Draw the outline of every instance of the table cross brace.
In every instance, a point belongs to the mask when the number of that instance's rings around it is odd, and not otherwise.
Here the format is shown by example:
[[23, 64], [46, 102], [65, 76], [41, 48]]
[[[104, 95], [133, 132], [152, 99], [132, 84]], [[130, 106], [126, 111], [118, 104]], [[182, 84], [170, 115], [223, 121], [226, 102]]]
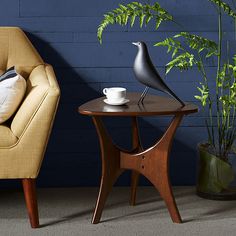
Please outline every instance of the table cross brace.
[[114, 144], [105, 127], [100, 116], [92, 116], [98, 135], [101, 149], [102, 167], [102, 173], [99, 193], [92, 221], [94, 224], [99, 223], [106, 200], [113, 186], [117, 179], [123, 172], [126, 168], [132, 170], [131, 187], [131, 193], [130, 204], [135, 206], [136, 191], [140, 174], [144, 175], [154, 186], [159, 192], [166, 204], [173, 222], [178, 223], [182, 222], [175, 200], [173, 194], [169, 178], [169, 155], [174, 135], [184, 115], [180, 114], [181, 115], [175, 115], [172, 121], [164, 134], [156, 144], [146, 150], [143, 150], [140, 139], [138, 130], [137, 117], [132, 117], [132, 131], [133, 151], [126, 151], [119, 148]]

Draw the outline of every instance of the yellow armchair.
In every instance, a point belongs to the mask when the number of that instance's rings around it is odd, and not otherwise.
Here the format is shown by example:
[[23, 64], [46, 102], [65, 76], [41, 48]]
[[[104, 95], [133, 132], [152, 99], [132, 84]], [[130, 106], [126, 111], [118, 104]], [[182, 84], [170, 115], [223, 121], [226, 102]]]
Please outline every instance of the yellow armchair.
[[15, 66], [17, 70], [27, 81], [27, 91], [24, 99], [13, 118], [0, 126], [0, 179], [21, 179], [23, 186], [25, 198], [31, 225], [34, 229], [39, 226], [38, 212], [36, 194], [35, 180], [38, 175], [44, 155], [56, 112], [60, 95], [60, 91], [53, 69], [50, 65], [44, 63], [42, 59], [21, 29], [16, 27], [0, 27], [0, 73], [13, 66]]

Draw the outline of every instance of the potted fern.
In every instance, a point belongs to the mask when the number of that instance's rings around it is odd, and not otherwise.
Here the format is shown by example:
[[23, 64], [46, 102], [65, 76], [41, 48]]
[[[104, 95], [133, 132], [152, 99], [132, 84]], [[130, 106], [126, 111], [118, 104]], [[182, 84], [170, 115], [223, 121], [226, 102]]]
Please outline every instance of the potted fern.
[[[182, 32], [155, 44], [155, 46], [162, 47], [167, 47], [167, 53], [171, 53], [171, 60], [166, 66], [166, 73], [170, 73], [172, 69], [177, 68], [181, 71], [187, 70], [194, 67], [198, 69], [202, 78], [197, 88], [200, 93], [194, 97], [201, 103], [203, 109], [207, 115], [205, 122], [208, 140], [198, 145], [199, 157], [199, 166], [197, 186], [197, 192], [200, 196], [213, 199], [229, 199], [236, 198], [236, 193], [230, 188], [230, 184], [234, 179], [235, 175], [230, 160], [230, 155], [235, 151], [234, 144], [236, 137], [236, 129], [235, 125], [236, 115], [236, 54], [230, 59], [229, 52], [229, 45], [227, 42], [227, 50], [222, 50], [223, 36], [222, 18], [226, 15], [232, 18], [236, 21], [236, 12], [226, 3], [221, 0], [208, 0], [216, 7], [218, 15], [218, 43], [206, 38], [186, 32]], [[125, 5], [120, 4], [119, 7], [105, 14], [104, 18], [98, 28], [97, 36], [101, 44], [102, 41], [102, 34], [104, 30], [109, 24], [129, 25], [133, 26], [136, 19], [139, 20], [140, 27], [147, 24], [154, 19], [157, 30], [163, 21], [174, 21], [172, 15], [166, 10], [162, 8], [158, 2], [152, 4], [144, 4], [137, 2], [133, 2]], [[214, 58], [217, 62], [217, 69], [214, 77], [208, 75], [205, 66], [205, 61], [209, 58]], [[209, 85], [210, 81], [214, 83], [213, 89]], [[223, 56], [227, 57], [223, 61]]]

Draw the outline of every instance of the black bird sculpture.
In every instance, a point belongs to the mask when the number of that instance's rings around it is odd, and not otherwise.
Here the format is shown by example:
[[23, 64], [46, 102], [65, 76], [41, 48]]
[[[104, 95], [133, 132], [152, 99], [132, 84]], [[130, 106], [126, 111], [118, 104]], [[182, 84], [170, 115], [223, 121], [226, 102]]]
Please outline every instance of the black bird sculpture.
[[133, 42], [132, 44], [136, 45], [138, 48], [138, 52], [134, 61], [134, 65], [133, 68], [136, 79], [143, 84], [147, 86], [146, 87], [143, 92], [138, 102], [138, 104], [142, 103], [143, 105], [143, 101], [147, 93], [149, 88], [157, 89], [158, 90], [166, 93], [170, 95], [176, 99], [183, 106], [185, 105], [183, 101], [175, 95], [175, 94], [165, 83], [155, 68], [150, 58], [146, 44], [143, 42]]

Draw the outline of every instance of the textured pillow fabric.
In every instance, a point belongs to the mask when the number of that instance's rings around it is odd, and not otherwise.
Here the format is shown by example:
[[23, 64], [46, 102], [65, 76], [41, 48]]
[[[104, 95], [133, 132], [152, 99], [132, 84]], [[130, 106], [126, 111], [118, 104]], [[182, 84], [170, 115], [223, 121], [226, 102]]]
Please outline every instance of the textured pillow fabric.
[[0, 76], [0, 124], [4, 122], [10, 118], [14, 113], [16, 111], [22, 100], [26, 91], [26, 82], [24, 78], [19, 74], [16, 71], [14, 67], [8, 69], [5, 73]]
[[14, 77], [18, 74], [17, 73], [15, 69], [15, 67], [12, 67], [10, 68], [6, 71], [0, 76], [0, 82], [6, 79]]

